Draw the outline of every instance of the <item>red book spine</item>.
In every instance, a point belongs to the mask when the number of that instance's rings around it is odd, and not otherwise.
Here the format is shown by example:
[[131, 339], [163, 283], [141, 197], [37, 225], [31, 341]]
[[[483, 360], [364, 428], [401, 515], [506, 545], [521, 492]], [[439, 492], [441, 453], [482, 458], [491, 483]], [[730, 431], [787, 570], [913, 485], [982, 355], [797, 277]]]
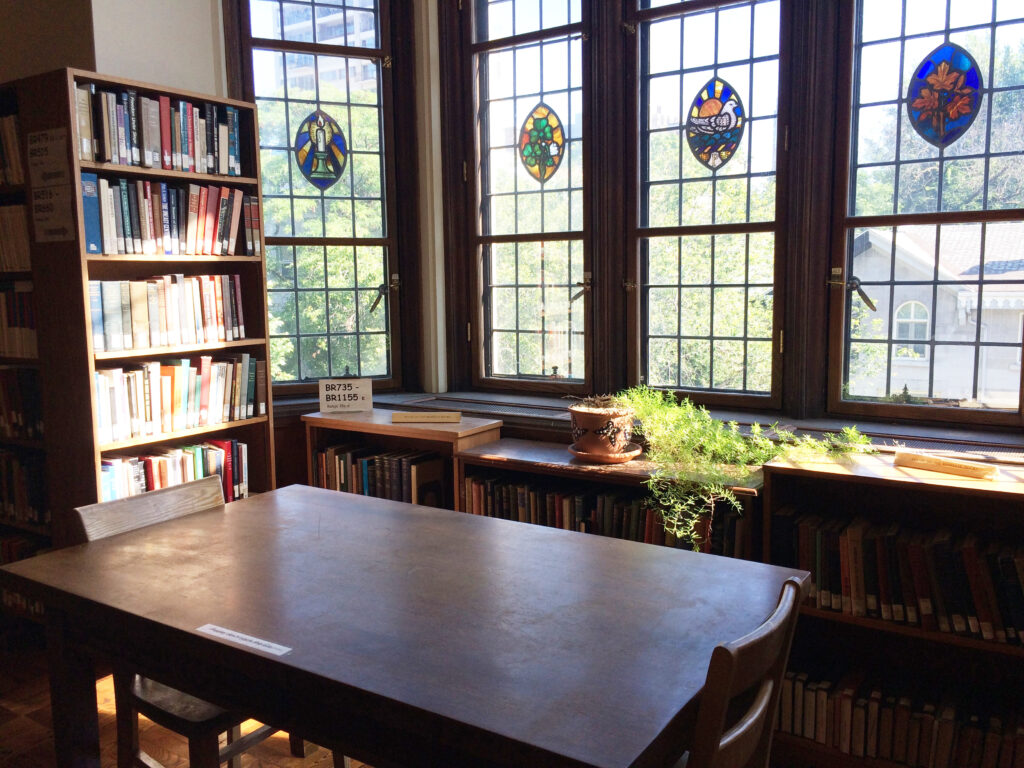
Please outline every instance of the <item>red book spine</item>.
[[216, 232], [219, 208], [220, 192], [219, 187], [210, 187], [207, 195], [205, 213], [205, 220], [203, 240], [203, 248], [202, 253], [206, 255], [213, 255], [213, 243]]
[[224, 299], [220, 276], [213, 276], [212, 280], [214, 296], [214, 310], [217, 336], [217, 340], [225, 342], [226, 338], [223, 307]]
[[198, 201], [195, 246], [192, 253], [197, 254], [202, 254], [205, 240], [206, 213], [208, 193], [208, 188], [205, 186], [200, 186], [200, 191]]
[[[195, 132], [193, 108], [191, 103], [186, 102], [185, 107], [187, 122], [187, 155], [189, 159], [189, 170], [195, 172], [197, 169], [194, 162], [195, 152]], [[186, 151], [183, 147], [183, 155]]]
[[913, 535], [909, 543], [908, 550], [909, 564], [917, 597], [921, 628], [932, 631], [938, 631], [938, 625], [932, 604], [929, 578], [925, 561], [923, 535]]

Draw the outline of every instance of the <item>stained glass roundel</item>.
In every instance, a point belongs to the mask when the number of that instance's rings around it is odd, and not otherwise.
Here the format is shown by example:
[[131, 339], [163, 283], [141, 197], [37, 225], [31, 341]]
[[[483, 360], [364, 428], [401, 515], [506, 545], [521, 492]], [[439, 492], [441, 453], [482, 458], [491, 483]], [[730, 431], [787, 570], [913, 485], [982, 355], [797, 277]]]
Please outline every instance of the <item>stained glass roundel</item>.
[[518, 149], [520, 159], [527, 171], [542, 184], [556, 172], [562, 160], [565, 138], [561, 121], [555, 112], [542, 101], [532, 110], [523, 123], [519, 136]]
[[294, 144], [295, 157], [300, 171], [309, 182], [321, 190], [325, 190], [338, 181], [346, 164], [348, 151], [344, 133], [336, 121], [324, 111], [317, 109], [305, 118], [298, 130]]
[[934, 50], [919, 64], [910, 83], [907, 95], [907, 107], [910, 121], [916, 132], [926, 141], [940, 148], [949, 146], [966, 133], [979, 113], [981, 104], [982, 80], [978, 64], [968, 51], [952, 43], [945, 43]]
[[691, 152], [703, 165], [712, 170], [719, 168], [732, 158], [741, 140], [745, 129], [746, 117], [742, 101], [735, 89], [724, 80], [713, 78], [698, 93], [691, 105], [687, 122], [687, 139]]

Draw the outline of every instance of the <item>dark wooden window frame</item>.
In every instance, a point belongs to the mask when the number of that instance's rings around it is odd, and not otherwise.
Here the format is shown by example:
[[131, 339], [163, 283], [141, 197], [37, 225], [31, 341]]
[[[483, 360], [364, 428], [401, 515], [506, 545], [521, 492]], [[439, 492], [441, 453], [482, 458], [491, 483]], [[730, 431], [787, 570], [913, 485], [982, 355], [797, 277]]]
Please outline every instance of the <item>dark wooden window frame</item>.
[[[783, 0], [781, 16], [779, 152], [776, 331], [772, 397], [743, 396], [703, 391], [685, 391], [686, 396], [710, 407], [751, 411], [754, 418], [803, 420], [832, 419], [841, 422], [899, 421], [911, 435], [915, 425], [973, 425], [998, 429], [1022, 424], [1022, 415], [932, 407], [840, 403], [835, 394], [843, 363], [843, 291], [828, 286], [831, 266], [845, 264], [844, 220], [846, 203], [855, 0]], [[640, 380], [639, 236], [638, 171], [638, 25], [643, 19], [699, 10], [722, 4], [717, 0], [695, 0], [639, 11], [634, 0], [592, 3], [587, 44], [593, 48], [590, 77], [603, 85], [589, 94], [589, 112], [602, 118], [588, 123], [587, 169], [600, 166], [604, 178], [624, 180], [616, 184], [589, 184], [588, 193], [594, 215], [587, 232], [593, 281], [590, 326], [590, 392], [616, 391]], [[478, 259], [470, 230], [476, 195], [471, 171], [464, 182], [463, 161], [472, 169], [476, 157], [453, 152], [445, 158], [443, 187], [448, 205], [446, 215], [449, 381], [451, 390], [488, 389], [492, 382], [481, 382], [477, 367], [482, 357], [478, 339], [466, 330], [481, 328], [474, 276]], [[438, 0], [442, 59], [443, 132], [452, 146], [473, 147], [472, 64], [460, 40], [471, 40], [469, 0]], [[498, 382], [494, 388], [508, 392], [527, 390], [518, 383]], [[1018, 211], [993, 218], [1023, 218]], [[602, 211], [623, 212], [604, 217]]]
[[[258, 38], [251, 37], [248, 0], [222, 0], [228, 92], [231, 97], [254, 102], [252, 48], [365, 58], [369, 54], [383, 61], [381, 103], [384, 131], [385, 192], [387, 237], [378, 239], [352, 238], [268, 238], [268, 245], [385, 245], [389, 251], [389, 269], [401, 276], [398, 290], [392, 289], [389, 302], [390, 322], [391, 378], [374, 380], [374, 390], [421, 389], [422, 345], [416, 334], [401, 331], [421, 327], [421, 300], [418, 289], [422, 272], [419, 250], [419, 224], [417, 207], [399, 202], [418, 198], [418, 186], [415, 97], [415, 51], [413, 39], [413, 10], [410, 3], [380, 0], [381, 49], [373, 49]], [[284, 398], [311, 394], [317, 391], [316, 381], [274, 383], [274, 398]]]
[[[839, 87], [836, 102], [837, 125], [835, 162], [832, 199], [831, 267], [846, 276], [847, 246], [846, 234], [849, 228], [880, 226], [884, 227], [923, 224], [976, 223], [1018, 220], [1024, 219], [1024, 209], [995, 209], [974, 211], [855, 216], [849, 213], [850, 163], [853, 100], [854, 56], [857, 0], [844, 0], [837, 21], [839, 51], [846, 53], [838, 58]], [[833, 303], [829, 323], [829, 368], [828, 411], [837, 415], [884, 419], [943, 421], [955, 424], [964, 424], [1018, 427], [1024, 425], [1024, 386], [1020, 387], [1017, 412], [868, 402], [843, 399], [842, 392], [845, 351], [845, 310], [852, 293], [841, 285], [831, 285], [830, 292]]]

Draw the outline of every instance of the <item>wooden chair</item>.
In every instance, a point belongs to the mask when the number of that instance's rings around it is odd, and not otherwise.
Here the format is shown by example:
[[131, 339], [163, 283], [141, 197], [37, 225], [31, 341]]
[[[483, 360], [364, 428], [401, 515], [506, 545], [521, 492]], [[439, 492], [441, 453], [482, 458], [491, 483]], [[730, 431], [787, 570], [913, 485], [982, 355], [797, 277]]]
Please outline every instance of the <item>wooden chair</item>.
[[[115, 665], [114, 680], [117, 733], [117, 768], [153, 768], [161, 764], [140, 748], [138, 734], [138, 715], [142, 714], [154, 722], [185, 737], [188, 742], [190, 768], [216, 768], [226, 761], [231, 768], [241, 768], [240, 753], [273, 734], [278, 729], [264, 724], [244, 736], [240, 736], [240, 725], [248, 718], [243, 714], [230, 711]], [[217, 475], [132, 497], [75, 508], [72, 539], [81, 542], [93, 541], [157, 523], [224, 506], [221, 482]], [[295, 756], [305, 756], [304, 743], [300, 737], [290, 735], [290, 751]], [[219, 734], [228, 733], [226, 747], [219, 747]]]
[[775, 713], [779, 701], [780, 687], [789, 655], [803, 592], [799, 581], [792, 577], [785, 581], [777, 608], [758, 629], [739, 639], [714, 648], [700, 703], [693, 748], [676, 766], [680, 768], [767, 768], [770, 751]]

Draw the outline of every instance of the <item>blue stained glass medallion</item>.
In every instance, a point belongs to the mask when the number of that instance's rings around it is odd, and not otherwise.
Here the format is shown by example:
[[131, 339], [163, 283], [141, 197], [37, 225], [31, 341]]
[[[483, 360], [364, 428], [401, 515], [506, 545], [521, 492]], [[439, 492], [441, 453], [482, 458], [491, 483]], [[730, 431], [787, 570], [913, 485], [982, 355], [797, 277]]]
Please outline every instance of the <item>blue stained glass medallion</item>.
[[926, 141], [940, 148], [950, 146], [968, 131], [980, 111], [983, 86], [979, 66], [968, 51], [952, 43], [944, 43], [924, 58], [915, 71], [907, 93], [907, 107], [910, 121], [916, 132]]
[[346, 165], [348, 152], [344, 133], [336, 121], [324, 111], [317, 109], [305, 118], [298, 130], [294, 144], [294, 150], [296, 161], [301, 172], [306, 179], [320, 190], [325, 190], [338, 181]]
[[688, 145], [692, 153], [703, 165], [712, 170], [718, 169], [732, 158], [741, 140], [745, 129], [746, 117], [742, 101], [735, 89], [724, 80], [713, 77], [700, 91], [692, 102], [686, 124]]

